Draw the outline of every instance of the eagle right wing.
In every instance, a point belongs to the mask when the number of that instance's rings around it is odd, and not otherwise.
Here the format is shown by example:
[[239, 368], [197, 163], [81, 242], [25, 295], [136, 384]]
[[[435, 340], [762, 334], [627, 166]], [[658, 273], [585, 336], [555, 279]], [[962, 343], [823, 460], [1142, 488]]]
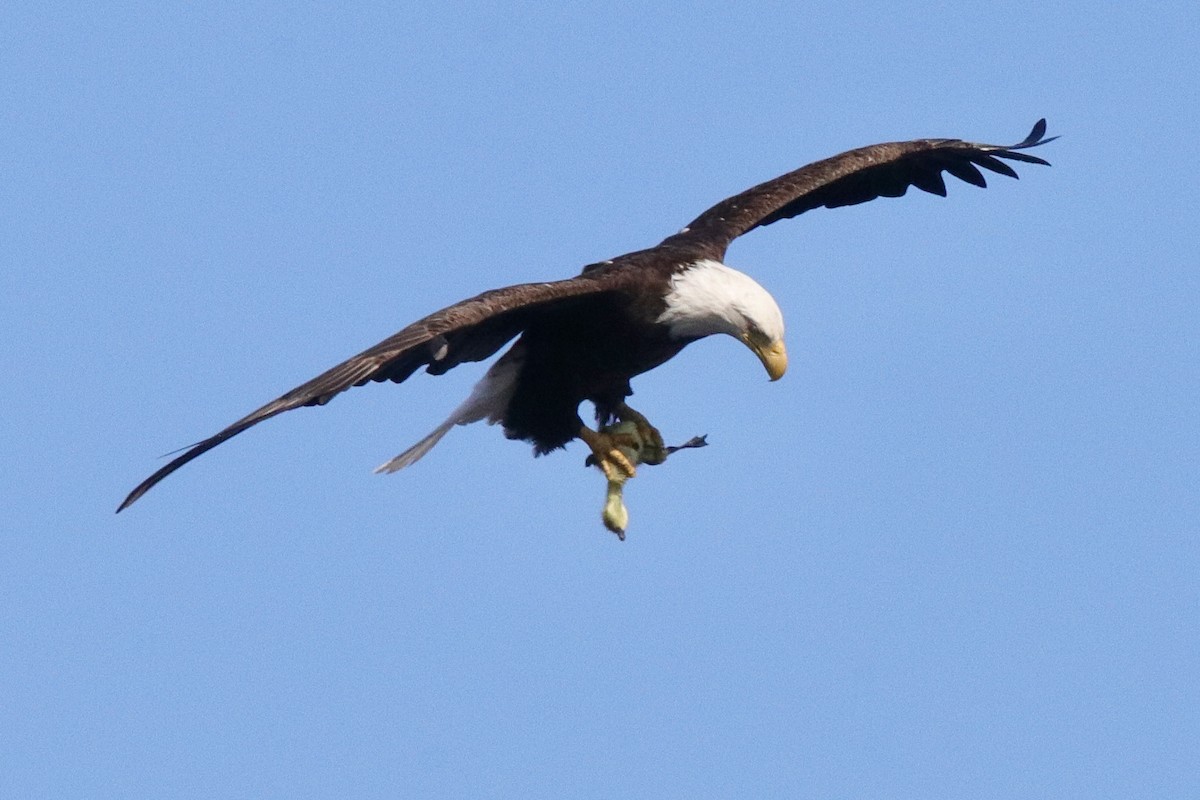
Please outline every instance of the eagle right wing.
[[390, 337], [339, 364], [254, 411], [214, 435], [191, 446], [136, 487], [117, 509], [118, 513], [132, 504], [161, 480], [190, 461], [245, 430], [280, 413], [305, 406], [322, 405], [349, 388], [373, 381], [401, 382], [424, 365], [432, 374], [442, 374], [462, 362], [484, 360], [521, 332], [542, 311], [559, 308], [580, 298], [621, 290], [627, 270], [604, 267], [567, 280], [544, 283], [527, 283], [491, 290], [438, 311], [415, 322]]

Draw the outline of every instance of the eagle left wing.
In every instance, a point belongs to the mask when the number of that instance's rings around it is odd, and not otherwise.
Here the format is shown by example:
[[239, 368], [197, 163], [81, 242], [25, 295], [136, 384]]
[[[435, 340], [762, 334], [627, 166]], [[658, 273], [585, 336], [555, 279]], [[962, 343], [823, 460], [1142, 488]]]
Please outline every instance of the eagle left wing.
[[1002, 159], [1045, 165], [1049, 162], [1021, 151], [1053, 141], [1056, 137], [1045, 138], [1046, 120], [1039, 120], [1026, 138], [1017, 144], [1004, 146], [972, 143], [956, 139], [928, 139], [878, 144], [852, 150], [809, 165], [753, 187], [708, 209], [680, 232], [666, 239], [663, 244], [697, 247], [719, 260], [732, 240], [757, 227], [795, 216], [821, 206], [832, 208], [861, 203], [881, 197], [901, 197], [911, 185], [932, 194], [947, 195], [943, 172], [977, 186], [986, 187], [986, 181], [979, 167], [1017, 179], [1017, 172]]

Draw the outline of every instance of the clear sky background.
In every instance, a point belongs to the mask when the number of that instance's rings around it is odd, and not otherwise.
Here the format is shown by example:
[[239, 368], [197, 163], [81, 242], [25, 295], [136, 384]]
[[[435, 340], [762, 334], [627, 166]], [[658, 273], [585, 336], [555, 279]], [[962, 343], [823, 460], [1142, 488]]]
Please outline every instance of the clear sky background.
[[[0, 797], [761, 797], [1180, 798], [1200, 795], [1200, 424], [1200, 252], [1197, 221], [1200, 9], [1196, 4], [900, 3], [379, 4], [347, 6], [244, 3], [6, 4], [0, 14], [0, 306], [4, 531], [0, 557]], [[486, 425], [456, 430], [415, 469], [385, 478], [370, 472], [434, 426], [465, 395], [484, 367], [358, 390], [267, 422], [187, 466], [118, 517], [114, 506], [172, 450], [197, 440], [428, 312], [492, 286], [573, 275], [584, 264], [657, 243], [718, 199], [803, 164], [861, 144], [931, 135], [1014, 143], [1043, 115], [1060, 140], [1037, 151], [1054, 163], [975, 187], [808, 214], [739, 239], [726, 260], [758, 278], [785, 308], [792, 369], [776, 384], [735, 340], [706, 340], [635, 384], [637, 402], [673, 443], [706, 432], [712, 445], [643, 471], [627, 490], [633, 520], [625, 544], [599, 526], [603, 483], [578, 446], [539, 460]]]

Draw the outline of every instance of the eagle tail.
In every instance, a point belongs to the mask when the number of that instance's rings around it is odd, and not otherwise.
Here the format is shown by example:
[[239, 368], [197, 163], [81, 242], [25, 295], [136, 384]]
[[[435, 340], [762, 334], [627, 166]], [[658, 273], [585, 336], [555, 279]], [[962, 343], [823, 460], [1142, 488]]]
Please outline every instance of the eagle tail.
[[501, 421], [516, 386], [524, 358], [523, 348], [518, 344], [493, 365], [473, 389], [470, 396], [440, 425], [407, 450], [375, 469], [375, 473], [393, 473], [411, 465], [423, 457], [456, 425], [466, 425], [486, 419], [490, 424]]
[[410, 466], [429, 452], [446, 434], [458, 422], [456, 418], [452, 416], [411, 447], [399, 455], [376, 468], [374, 473], [393, 473]]

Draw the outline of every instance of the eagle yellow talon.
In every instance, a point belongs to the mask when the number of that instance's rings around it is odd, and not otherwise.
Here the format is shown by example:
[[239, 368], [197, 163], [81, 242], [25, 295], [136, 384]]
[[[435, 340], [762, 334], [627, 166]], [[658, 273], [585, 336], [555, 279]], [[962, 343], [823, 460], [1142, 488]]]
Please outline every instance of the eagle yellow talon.
[[585, 426], [581, 428], [580, 437], [589, 447], [592, 453], [588, 463], [597, 465], [610, 481], [617, 480], [623, 481], [636, 476], [635, 462], [639, 460], [640, 444], [632, 433], [621, 431], [593, 431]]
[[636, 468], [632, 460], [623, 453], [621, 449], [614, 448], [608, 452], [607, 459], [600, 462], [605, 469], [606, 475], [611, 481], [614, 477], [614, 470], [622, 479], [628, 479], [636, 476]]

